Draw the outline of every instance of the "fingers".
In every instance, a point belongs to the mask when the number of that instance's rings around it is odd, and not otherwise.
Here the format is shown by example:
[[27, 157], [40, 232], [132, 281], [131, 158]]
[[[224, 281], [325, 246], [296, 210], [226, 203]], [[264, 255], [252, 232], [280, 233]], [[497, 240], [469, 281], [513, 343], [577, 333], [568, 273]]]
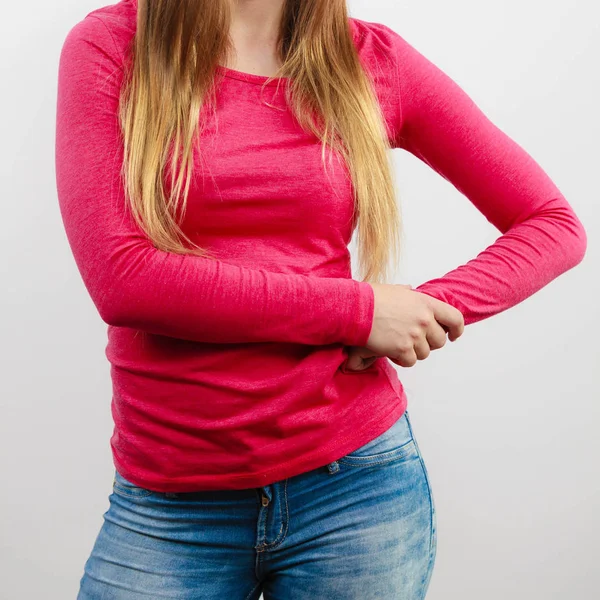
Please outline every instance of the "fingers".
[[[428, 308], [421, 306], [421, 317], [416, 319], [416, 324], [401, 336], [393, 349], [387, 348], [384, 355], [393, 352], [393, 356], [388, 356], [389, 360], [400, 366], [407, 367], [413, 367], [418, 361], [427, 359], [432, 351], [444, 347], [447, 339], [454, 341], [464, 333], [464, 318], [461, 312], [451, 305], [426, 294], [420, 293]], [[373, 348], [358, 348], [354, 347], [350, 351], [345, 365], [346, 369], [359, 371], [367, 368], [373, 364], [380, 354], [373, 355]], [[412, 285], [396, 284], [402, 287], [412, 290]]]
[[[397, 357], [388, 357], [394, 363], [404, 367], [412, 367], [420, 360], [424, 360], [429, 357], [431, 350], [438, 349], [444, 346], [446, 341], [446, 332], [439, 323], [435, 322], [428, 329], [425, 335], [413, 341], [412, 347], [406, 347]], [[358, 348], [352, 347], [349, 352], [345, 367], [348, 370], [352, 370], [357, 371], [366, 369], [374, 363], [378, 356], [373, 354], [368, 348]]]
[[446, 334], [446, 329], [435, 320], [432, 325], [430, 325], [426, 332], [426, 339], [430, 349], [434, 350], [442, 348], [445, 344], [447, 339]]
[[464, 318], [461, 312], [457, 309], [449, 304], [432, 297], [425, 294], [427, 302], [433, 311], [435, 320], [441, 325], [448, 334], [448, 337], [452, 342], [459, 338], [464, 332]]
[[378, 357], [379, 356], [374, 356], [370, 357], [361, 359], [363, 360], [363, 369], [365, 369], [369, 367], [375, 362]]
[[414, 341], [412, 349], [406, 349], [397, 358], [389, 358], [396, 364], [406, 367], [410, 367], [415, 365], [417, 361], [427, 359], [430, 355], [431, 351], [442, 348], [446, 342], [446, 331], [439, 323], [435, 322], [427, 329], [425, 336]]
[[356, 348], [352, 347], [349, 351], [347, 360], [344, 367], [348, 370], [363, 370], [372, 365], [379, 356], [377, 355], [373, 355], [372, 351], [366, 348]]
[[416, 354], [413, 349], [413, 352], [407, 350], [402, 353], [399, 357], [395, 358], [389, 357], [391, 361], [400, 366], [409, 368], [415, 365], [418, 361]]
[[464, 330], [464, 319], [461, 314], [460, 322], [457, 324], [455, 328], [448, 330], [448, 334], [450, 341], [454, 341], [460, 337], [463, 334]]
[[425, 337], [416, 340], [413, 346], [415, 355], [418, 360], [422, 360], [426, 359], [430, 355], [431, 351], [430, 345]]

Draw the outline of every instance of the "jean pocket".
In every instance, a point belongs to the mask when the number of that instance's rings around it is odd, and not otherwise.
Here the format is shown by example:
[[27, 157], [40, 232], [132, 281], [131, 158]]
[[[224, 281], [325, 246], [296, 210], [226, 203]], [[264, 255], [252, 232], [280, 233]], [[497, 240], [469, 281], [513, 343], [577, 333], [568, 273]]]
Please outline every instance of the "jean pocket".
[[115, 469], [113, 485], [113, 491], [118, 494], [130, 497], [140, 498], [149, 496], [156, 493], [154, 491], [136, 485], [125, 478]]
[[418, 454], [406, 412], [390, 427], [386, 431], [357, 449], [336, 460], [340, 464], [356, 466], [371, 466], [408, 458]]

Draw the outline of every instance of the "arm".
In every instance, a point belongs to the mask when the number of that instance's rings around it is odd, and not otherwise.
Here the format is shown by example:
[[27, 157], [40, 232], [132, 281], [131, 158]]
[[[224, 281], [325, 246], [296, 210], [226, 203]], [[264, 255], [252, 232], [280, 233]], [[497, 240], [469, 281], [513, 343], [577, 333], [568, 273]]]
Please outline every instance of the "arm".
[[466, 325], [499, 313], [517, 304], [581, 261], [585, 253], [587, 240], [583, 225], [557, 187], [541, 167], [524, 149], [492, 123], [460, 86], [395, 32], [386, 27], [397, 53], [395, 58], [400, 96], [400, 120], [395, 129], [395, 146], [405, 149], [427, 164], [464, 194], [473, 204], [503, 235], [473, 259], [439, 278], [428, 281], [415, 288], [450, 304], [462, 311]]
[[91, 16], [76, 24], [68, 33], [61, 52], [59, 65], [56, 134], [56, 177], [59, 205], [67, 237], [82, 279], [102, 319], [110, 325], [140, 329], [152, 333], [196, 341], [229, 343], [258, 342], [277, 342], [361, 345], [366, 343], [371, 329], [374, 306], [373, 290], [368, 283], [344, 278], [323, 278], [275, 273], [259, 269], [250, 269], [202, 257], [165, 252], [154, 247], [125, 209], [124, 189], [120, 177], [123, 149], [117, 115], [119, 89], [123, 72], [111, 34], [99, 18]]

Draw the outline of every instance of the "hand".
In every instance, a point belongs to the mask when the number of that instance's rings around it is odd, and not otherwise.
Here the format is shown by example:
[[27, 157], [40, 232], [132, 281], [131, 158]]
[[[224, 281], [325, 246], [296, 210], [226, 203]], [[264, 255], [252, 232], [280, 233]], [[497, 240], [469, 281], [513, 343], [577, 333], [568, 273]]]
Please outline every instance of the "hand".
[[451, 342], [457, 340], [464, 331], [464, 318], [460, 311], [447, 303], [412, 289], [412, 285], [394, 284], [372, 284], [375, 296], [375, 305], [373, 325], [366, 347], [350, 347], [345, 367], [348, 370], [362, 370], [368, 368], [379, 356], [387, 356], [391, 361], [400, 366], [409, 367], [414, 366], [418, 360], [423, 360], [429, 356], [431, 351], [443, 347], [446, 342], [446, 332]]

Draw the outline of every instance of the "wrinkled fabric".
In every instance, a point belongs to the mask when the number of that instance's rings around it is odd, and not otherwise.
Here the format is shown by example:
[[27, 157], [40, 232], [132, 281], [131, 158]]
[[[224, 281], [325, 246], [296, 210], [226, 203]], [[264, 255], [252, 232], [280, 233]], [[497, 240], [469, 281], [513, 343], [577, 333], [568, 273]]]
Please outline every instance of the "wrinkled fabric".
[[[111, 367], [114, 431], [110, 441], [115, 467], [133, 483], [161, 492], [244, 488], [268, 484], [329, 463], [379, 435], [405, 411], [408, 397], [389, 358], [380, 356], [369, 368], [355, 373], [344, 368], [349, 346], [365, 346], [373, 324], [374, 296], [370, 283], [353, 280], [348, 246], [353, 232], [352, 188], [346, 170], [335, 154], [324, 172], [318, 139], [301, 130], [284, 103], [285, 77], [275, 80], [220, 67], [215, 114], [204, 110], [201, 143], [182, 227], [191, 240], [212, 252], [216, 259], [165, 252], [155, 248], [128, 212], [120, 172], [124, 150], [117, 115], [120, 88], [136, 23], [136, 4], [129, 0], [91, 11], [67, 33], [59, 59], [56, 135], [56, 178], [59, 204], [67, 238], [85, 287], [107, 328], [106, 355]], [[467, 264], [415, 288], [459, 308], [468, 325], [514, 306], [581, 260], [587, 243], [584, 228], [551, 179], [523, 149], [489, 121], [464, 91], [398, 34], [385, 25], [350, 18], [353, 40], [380, 100], [391, 145], [412, 153], [457, 187], [503, 235]]]
[[254, 489], [166, 493], [155, 492], [135, 485], [115, 470], [109, 506], [82, 575], [77, 600], [108, 598], [115, 600], [174, 598], [179, 600], [203, 598], [251, 599], [278, 600], [334, 599], [355, 600], [378, 600], [383, 599], [424, 600], [432, 576], [437, 548], [436, 508], [427, 470], [406, 411], [390, 428], [371, 442], [328, 465]]

